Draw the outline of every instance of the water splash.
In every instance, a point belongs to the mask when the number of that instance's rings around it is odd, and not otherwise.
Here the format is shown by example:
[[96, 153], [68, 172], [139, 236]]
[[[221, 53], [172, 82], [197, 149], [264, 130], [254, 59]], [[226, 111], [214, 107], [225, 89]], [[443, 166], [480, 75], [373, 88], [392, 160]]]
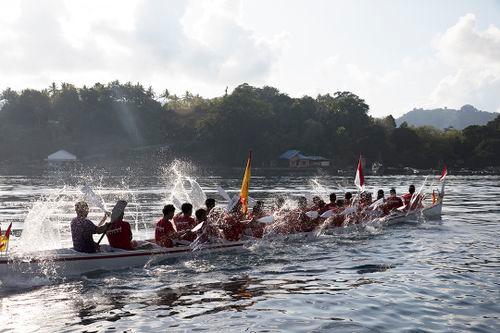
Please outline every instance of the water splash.
[[163, 177], [167, 186], [170, 186], [166, 196], [166, 201], [173, 203], [176, 209], [180, 209], [180, 205], [185, 202], [191, 203], [195, 209], [203, 207], [207, 197], [200, 185], [192, 175], [196, 169], [195, 169], [193, 165], [187, 162], [179, 160], [175, 160], [163, 170]]
[[67, 234], [69, 229], [69, 222], [66, 217], [71, 213], [75, 199], [75, 191], [70, 191], [66, 186], [61, 189], [55, 190], [34, 202], [25, 219], [23, 225], [23, 231], [19, 239], [13, 245], [11, 251], [17, 254], [30, 253], [60, 248], [62, 245], [62, 234]]

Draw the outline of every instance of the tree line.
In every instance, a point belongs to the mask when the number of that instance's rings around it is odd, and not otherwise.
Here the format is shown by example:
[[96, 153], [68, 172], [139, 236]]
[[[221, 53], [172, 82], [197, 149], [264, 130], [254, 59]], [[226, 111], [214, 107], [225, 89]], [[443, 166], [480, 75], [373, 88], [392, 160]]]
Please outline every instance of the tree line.
[[484, 126], [470, 126], [461, 131], [450, 129], [443, 131], [429, 126], [413, 127], [404, 123], [397, 127], [393, 117], [377, 118], [369, 116], [369, 107], [363, 99], [347, 91], [309, 97], [293, 98], [273, 87], [267, 86], [260, 88], [242, 84], [229, 94], [213, 98], [206, 98], [187, 92], [183, 96], [171, 95], [167, 89], [159, 94], [139, 84], [113, 82], [106, 84], [96, 84], [79, 88], [67, 83], [54, 84], [43, 90], [26, 89], [21, 91], [6, 89], [0, 94], [0, 153], [4, 161], [38, 160], [59, 149], [66, 149], [81, 157], [103, 154], [109, 156], [135, 148], [151, 146], [168, 146], [167, 154], [179, 154], [223, 166], [241, 166], [248, 150], [253, 148], [256, 166], [267, 165], [287, 149], [297, 149], [311, 155], [319, 155], [333, 160], [336, 166], [351, 166], [360, 153], [370, 161], [381, 160], [387, 166], [410, 166], [418, 168], [430, 168], [445, 163], [450, 166], [476, 168], [500, 165], [500, 116]]

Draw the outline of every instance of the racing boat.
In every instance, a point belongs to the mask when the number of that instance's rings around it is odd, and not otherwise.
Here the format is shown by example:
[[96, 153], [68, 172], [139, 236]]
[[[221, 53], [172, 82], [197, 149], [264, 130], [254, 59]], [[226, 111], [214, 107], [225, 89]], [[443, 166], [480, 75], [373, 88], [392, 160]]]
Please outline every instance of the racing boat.
[[[125, 250], [113, 248], [107, 245], [102, 245], [102, 252], [96, 253], [81, 253], [70, 248], [47, 251], [19, 256], [12, 255], [0, 257], [0, 280], [13, 279], [21, 275], [36, 276], [49, 271], [52, 275], [69, 277], [82, 275], [91, 272], [113, 270], [121, 270], [133, 267], [142, 267], [149, 264], [159, 264], [169, 259], [184, 257], [195, 252], [200, 254], [220, 252], [226, 252], [234, 250], [242, 250], [245, 246], [255, 242], [255, 239], [246, 239], [239, 241], [223, 241], [205, 244], [198, 250], [188, 245], [184, 245], [167, 248], [160, 247], [150, 242], [150, 249]], [[408, 212], [397, 212], [376, 220], [381, 223], [388, 224], [417, 221], [421, 217], [428, 219], [435, 219], [441, 217], [443, 195], [438, 200], [430, 206]], [[315, 234], [313, 231], [306, 234]]]
[[51, 275], [62, 276], [76, 276], [95, 271], [120, 270], [132, 267], [140, 267], [150, 264], [157, 264], [173, 258], [178, 258], [195, 252], [200, 253], [204, 253], [225, 252], [233, 250], [241, 250], [248, 241], [242, 241], [228, 242], [222, 241], [217, 243], [204, 244], [201, 251], [197, 251], [188, 245], [184, 245], [168, 248], [160, 247], [152, 243], [149, 249], [126, 250], [118, 249], [105, 245], [101, 247], [102, 252], [94, 253], [84, 253], [78, 252], [70, 248], [45, 251], [34, 254], [26, 254], [22, 256], [6, 256], [0, 257], [0, 280], [5, 280], [18, 277], [21, 275], [28, 276], [34, 275], [35, 276], [50, 272]]

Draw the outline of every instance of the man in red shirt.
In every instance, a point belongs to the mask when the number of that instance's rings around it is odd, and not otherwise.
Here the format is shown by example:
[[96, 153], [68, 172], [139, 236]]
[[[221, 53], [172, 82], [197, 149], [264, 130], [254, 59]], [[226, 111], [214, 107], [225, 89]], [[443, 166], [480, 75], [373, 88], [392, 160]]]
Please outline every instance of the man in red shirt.
[[410, 203], [413, 196], [413, 203], [411, 208], [412, 210], [414, 209], [423, 207], [421, 202], [423, 198], [420, 194], [416, 195], [414, 195], [415, 191], [415, 186], [410, 184], [409, 188], [408, 193], [404, 194], [402, 197], [404, 204], [407, 207], [404, 209], [408, 210], [410, 207]]
[[385, 215], [389, 214], [392, 210], [396, 209], [404, 205], [402, 199], [396, 196], [396, 190], [392, 187], [390, 191], [390, 196], [386, 198], [385, 204], [381, 206], [383, 211]]
[[192, 217], [193, 207], [190, 203], [183, 203], [181, 207], [181, 213], [174, 217], [174, 221], [178, 231], [180, 232], [189, 230], [196, 226], [196, 222], [194, 218]]
[[181, 205], [181, 214], [176, 215], [173, 220], [176, 226], [178, 232], [181, 234], [179, 238], [185, 241], [194, 241], [196, 238], [196, 234], [190, 231], [197, 225], [196, 220], [192, 217], [193, 207], [190, 203], [185, 203]]
[[110, 224], [106, 232], [106, 234], [110, 246], [116, 248], [127, 250], [133, 250], [136, 244], [132, 239], [132, 235], [131, 228], [129, 222], [123, 221], [124, 213], [120, 213], [122, 214]]
[[330, 201], [324, 208], [325, 211], [331, 210], [337, 207], [336, 199], [336, 195], [335, 193], [331, 193], [329, 196]]
[[176, 231], [174, 223], [172, 220], [174, 216], [175, 211], [175, 207], [170, 204], [164, 206], [163, 211], [163, 218], [158, 221], [156, 226], [155, 233], [155, 242], [159, 245], [165, 247], [172, 247], [173, 243], [172, 238], [174, 238], [176, 234]]

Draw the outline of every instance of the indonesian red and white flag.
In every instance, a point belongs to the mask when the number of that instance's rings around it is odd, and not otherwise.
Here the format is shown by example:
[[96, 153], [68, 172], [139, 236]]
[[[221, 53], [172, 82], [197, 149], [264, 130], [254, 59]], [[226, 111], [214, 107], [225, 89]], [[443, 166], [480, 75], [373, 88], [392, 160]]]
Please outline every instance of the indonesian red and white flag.
[[440, 176], [439, 181], [444, 181], [445, 177], [446, 179], [447, 173], [447, 168], [448, 167], [444, 166], [441, 177]]
[[354, 183], [361, 193], [364, 189], [364, 178], [362, 170], [361, 156], [360, 155], [359, 159]]

